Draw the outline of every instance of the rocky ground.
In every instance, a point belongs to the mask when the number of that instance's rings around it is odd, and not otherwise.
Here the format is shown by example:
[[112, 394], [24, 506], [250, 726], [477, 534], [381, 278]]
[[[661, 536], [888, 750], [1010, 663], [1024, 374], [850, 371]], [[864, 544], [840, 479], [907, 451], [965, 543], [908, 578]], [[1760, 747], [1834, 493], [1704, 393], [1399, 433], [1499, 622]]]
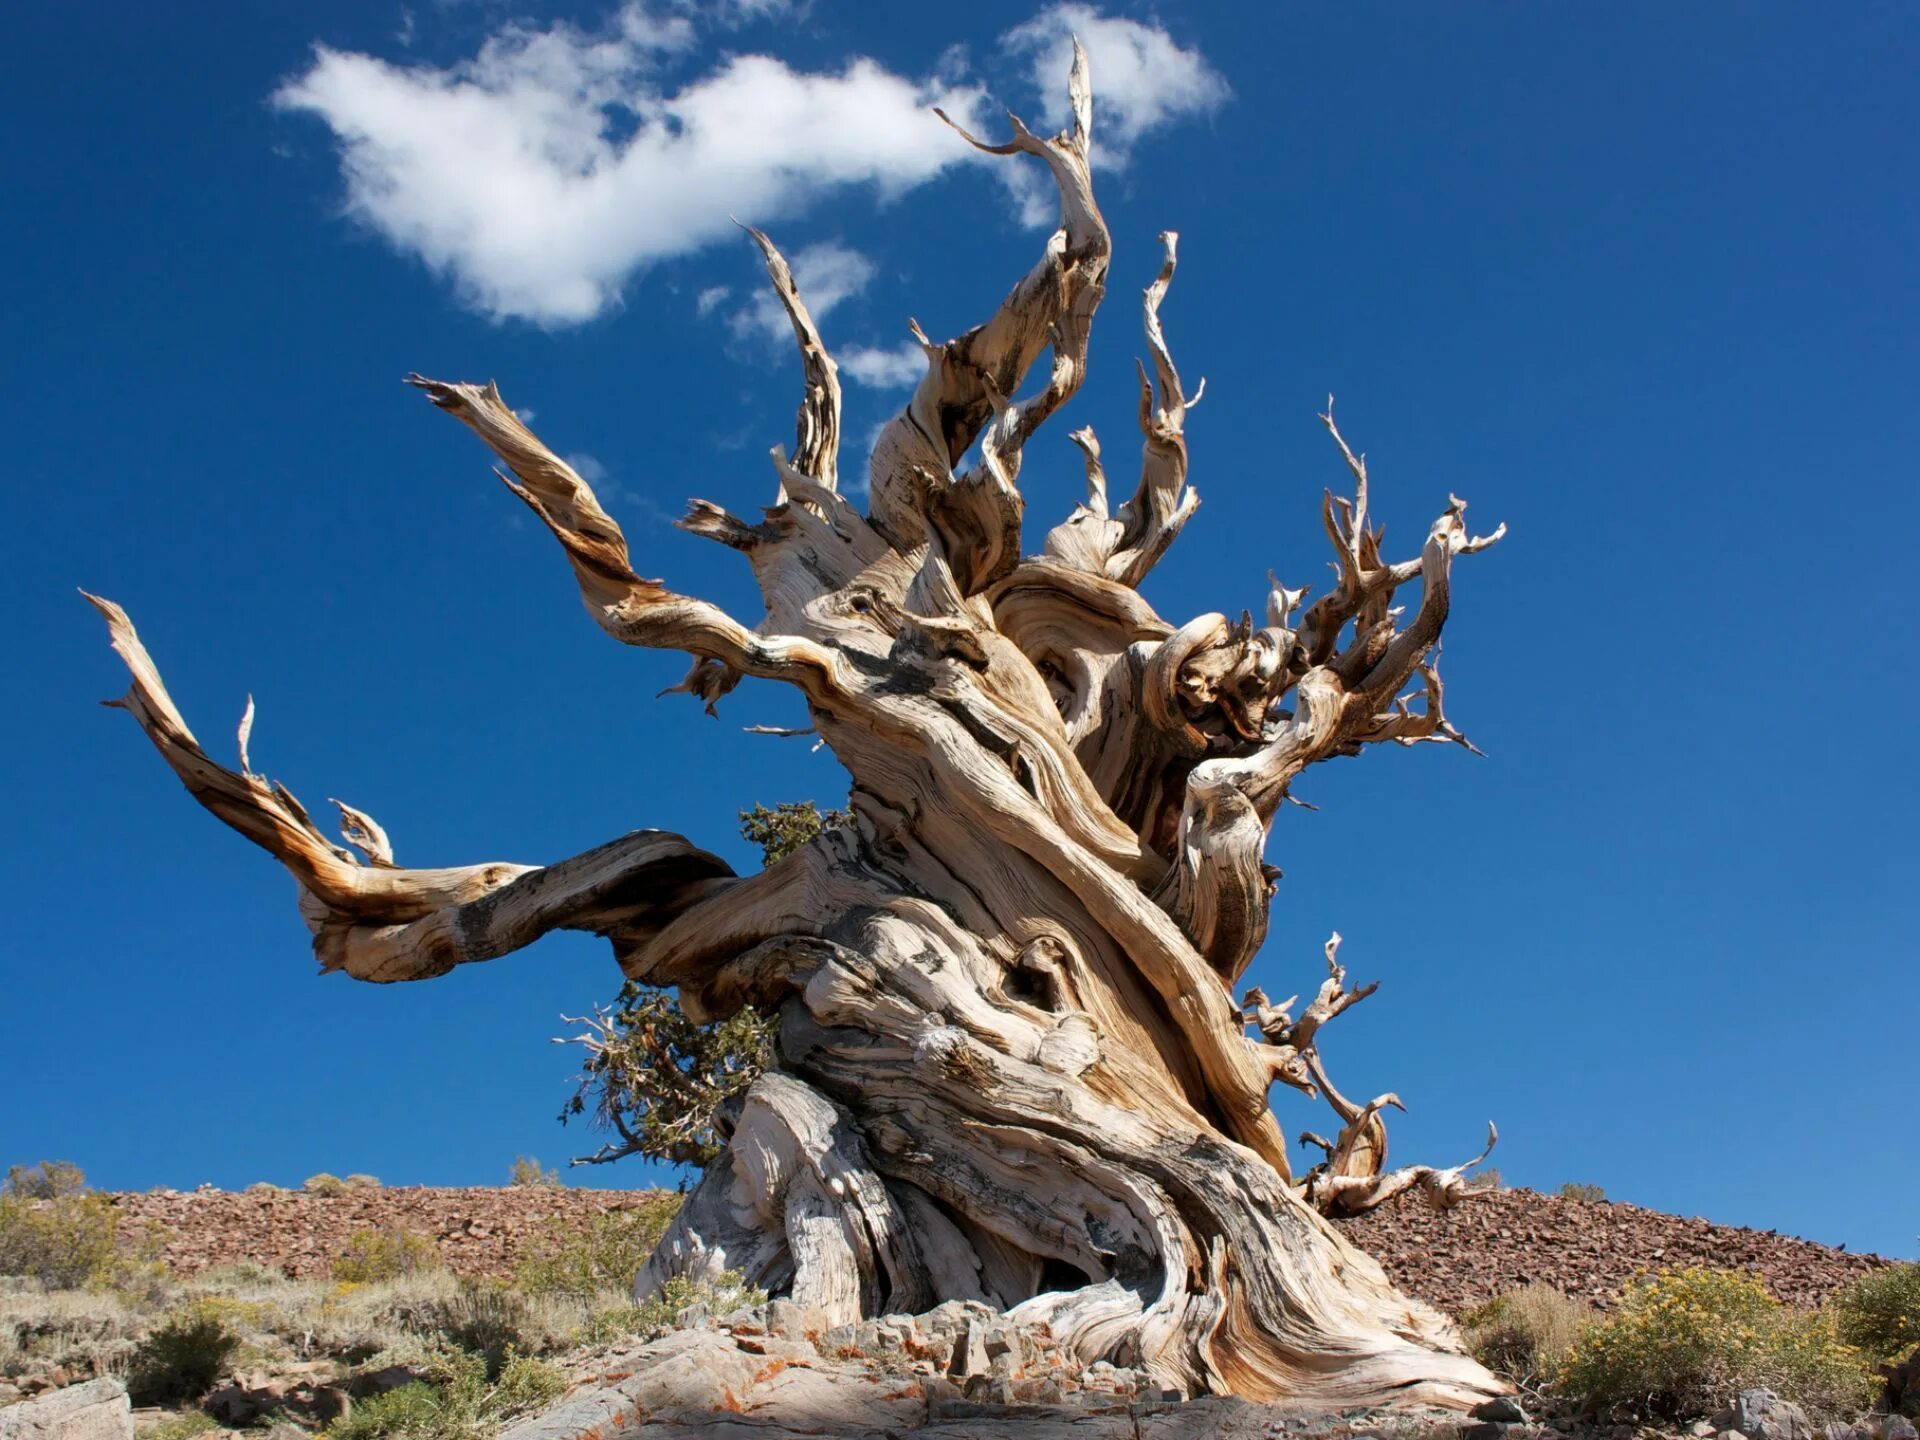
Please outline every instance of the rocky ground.
[[[1840, 1286], [1884, 1261], [1781, 1235], [1673, 1216], [1622, 1203], [1570, 1200], [1520, 1189], [1497, 1192], [1447, 1212], [1434, 1212], [1410, 1195], [1368, 1216], [1342, 1223], [1355, 1243], [1377, 1257], [1405, 1290], [1453, 1314], [1534, 1280], [1604, 1306], [1636, 1273], [1673, 1266], [1706, 1265], [1758, 1273], [1782, 1302], [1815, 1306]], [[122, 1193], [113, 1197], [129, 1236], [154, 1228], [165, 1237], [162, 1259], [182, 1276], [246, 1259], [300, 1278], [322, 1278], [354, 1229], [375, 1226], [409, 1229], [435, 1240], [451, 1269], [460, 1274], [506, 1276], [526, 1246], [556, 1217], [575, 1222], [595, 1213], [635, 1206], [646, 1193], [528, 1186], [460, 1189], [394, 1188], [355, 1190], [333, 1197], [277, 1190]]]
[[[819, 1313], [778, 1301], [725, 1317], [690, 1312], [664, 1337], [572, 1352], [564, 1361], [566, 1392], [556, 1404], [511, 1424], [498, 1440], [773, 1440], [803, 1436], [1134, 1440], [1258, 1436], [1312, 1440], [1635, 1440], [1635, 1432], [1497, 1408], [1471, 1418], [1426, 1411], [1308, 1411], [1165, 1393], [1144, 1374], [1060, 1353], [1044, 1330], [1018, 1330], [980, 1305], [948, 1304], [931, 1313], [828, 1327]], [[1411, 1199], [1344, 1226], [1410, 1292], [1454, 1314], [1534, 1280], [1605, 1306], [1635, 1274], [1668, 1266], [1707, 1265], [1757, 1273], [1783, 1302], [1810, 1307], [1881, 1261], [1788, 1237], [1652, 1212], [1630, 1205], [1503, 1191], [1440, 1214]], [[151, 1238], [176, 1277], [249, 1261], [300, 1281], [323, 1282], [354, 1231], [375, 1227], [410, 1231], [430, 1239], [455, 1274], [504, 1277], [555, 1224], [572, 1228], [597, 1214], [646, 1206], [654, 1193], [531, 1187], [459, 1189], [365, 1188], [329, 1195], [273, 1190], [127, 1193], [111, 1197], [128, 1238]], [[231, 1376], [203, 1407], [219, 1426], [201, 1440], [240, 1440], [240, 1427], [279, 1421], [271, 1440], [298, 1440], [354, 1404], [414, 1377], [403, 1365], [356, 1369], [323, 1359]], [[1883, 1430], [1843, 1425], [1818, 1435], [1811, 1426], [1703, 1424], [1679, 1440], [1920, 1440], [1895, 1417], [1876, 1417]], [[135, 1440], [125, 1425], [110, 1436], [39, 1435], [26, 1427], [27, 1409], [11, 1406], [0, 1440]], [[148, 1428], [168, 1418], [158, 1413], [137, 1417]]]
[[483, 1188], [380, 1187], [351, 1189], [333, 1196], [257, 1186], [244, 1192], [198, 1191], [119, 1192], [110, 1196], [119, 1213], [122, 1234], [132, 1242], [151, 1236], [160, 1241], [160, 1257], [172, 1273], [187, 1276], [248, 1260], [298, 1279], [325, 1278], [353, 1231], [373, 1226], [411, 1231], [435, 1241], [448, 1268], [461, 1275], [506, 1277], [529, 1245], [554, 1219], [581, 1224], [593, 1215], [635, 1207], [656, 1192], [595, 1190], [536, 1185]]
[[1454, 1315], [1528, 1282], [1541, 1281], [1570, 1297], [1586, 1299], [1603, 1308], [1636, 1273], [1672, 1267], [1706, 1266], [1747, 1271], [1761, 1277], [1781, 1302], [1811, 1309], [1857, 1276], [1886, 1263], [1881, 1257], [1854, 1254], [1798, 1238], [1671, 1215], [1623, 1203], [1574, 1200], [1518, 1189], [1497, 1191], [1451, 1210], [1437, 1213], [1409, 1194], [1369, 1215], [1341, 1223], [1350, 1239], [1378, 1259], [1401, 1288]]

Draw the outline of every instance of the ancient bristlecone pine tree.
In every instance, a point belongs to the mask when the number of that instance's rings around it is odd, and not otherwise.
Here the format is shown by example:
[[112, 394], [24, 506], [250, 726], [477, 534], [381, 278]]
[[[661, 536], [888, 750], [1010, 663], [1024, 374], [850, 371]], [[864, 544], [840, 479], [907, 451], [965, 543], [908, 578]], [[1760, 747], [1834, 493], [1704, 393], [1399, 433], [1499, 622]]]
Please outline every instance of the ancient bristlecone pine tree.
[[[834, 365], [778, 251], [754, 231], [799, 343], [806, 384], [794, 454], [774, 450], [775, 502], [756, 523], [696, 500], [681, 525], [743, 554], [766, 600], [755, 627], [635, 571], [626, 538], [581, 477], [524, 426], [494, 386], [411, 379], [503, 461], [502, 478], [560, 542], [590, 614], [616, 641], [691, 654], [684, 690], [711, 704], [746, 677], [798, 686], [819, 736], [851, 773], [851, 821], [749, 877], [676, 835], [643, 829], [556, 864], [404, 869], [373, 819], [342, 804], [346, 848], [325, 837], [289, 791], [251, 771], [242, 721], [238, 772], [213, 762], [193, 737], [123, 611], [96, 599], [134, 682], [122, 701], [198, 801], [293, 872], [322, 969], [376, 982], [429, 979], [568, 928], [605, 935], [628, 978], [676, 989], [697, 1021], [753, 1005], [779, 1017], [778, 1055], [728, 1120], [729, 1145], [696, 1186], [639, 1283], [728, 1267], [841, 1320], [974, 1297], [1043, 1321], [1080, 1354], [1138, 1364], [1173, 1387], [1336, 1403], [1407, 1400], [1466, 1406], [1501, 1390], [1437, 1313], [1405, 1297], [1323, 1217], [1413, 1186], [1448, 1204], [1467, 1188], [1462, 1168], [1385, 1171], [1381, 1105], [1352, 1105], [1327, 1084], [1315, 1032], [1357, 999], [1329, 946], [1327, 983], [1299, 1016], [1232, 989], [1263, 940], [1273, 886], [1262, 845], [1291, 782], [1310, 764], [1378, 742], [1465, 741], [1444, 717], [1431, 657], [1448, 612], [1451, 563], [1499, 538], [1471, 539], [1453, 500], [1413, 558], [1387, 563], [1369, 519], [1366, 465], [1339, 442], [1354, 490], [1321, 506], [1339, 579], [1315, 604], [1276, 584], [1261, 627], [1213, 613], [1170, 625], [1136, 588], [1195, 510], [1182, 425], [1189, 405], [1158, 315], [1175, 269], [1174, 235], [1146, 297], [1142, 475], [1131, 497], [1111, 504], [1094, 435], [1080, 430], [1089, 496], [1024, 559], [1019, 475], [1028, 440], [1079, 389], [1111, 244], [1091, 188], [1087, 66], [1075, 58], [1070, 130], [1044, 139], [1019, 124], [993, 154], [1037, 157], [1058, 184], [1062, 221], [1038, 261], [984, 324], [942, 344], [924, 340], [927, 373], [875, 442], [864, 514], [838, 487], [841, 395]], [[1324, 1166], [1296, 1179], [1267, 1093], [1275, 1080], [1332, 1101], [1342, 1123]], [[1022, 382], [1043, 354], [1042, 384], [1021, 399]]]

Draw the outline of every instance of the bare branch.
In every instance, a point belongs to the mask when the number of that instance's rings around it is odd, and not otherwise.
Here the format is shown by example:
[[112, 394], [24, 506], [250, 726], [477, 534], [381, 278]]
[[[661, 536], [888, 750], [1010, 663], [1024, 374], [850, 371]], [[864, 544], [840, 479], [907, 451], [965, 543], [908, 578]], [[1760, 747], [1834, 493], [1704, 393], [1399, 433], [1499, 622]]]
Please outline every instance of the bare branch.
[[[1006, 574], [1018, 559], [1020, 507], [1016, 479], [1025, 442], [1080, 387], [1092, 318], [1103, 293], [1110, 253], [1108, 232], [1093, 197], [1089, 150], [1090, 107], [1076, 97], [1071, 130], [1050, 139], [1041, 138], [1012, 116], [1013, 139], [1002, 145], [987, 145], [941, 114], [969, 143], [993, 155], [1035, 155], [1048, 165], [1060, 193], [1061, 223], [1042, 256], [987, 322], [944, 344], [934, 344], [916, 329], [930, 364], [906, 409], [881, 430], [870, 464], [871, 520], [903, 552], [918, 544], [930, 524], [942, 530], [948, 564], [965, 594], [972, 595]], [[1047, 346], [1054, 352], [1048, 383], [1026, 402], [1014, 399], [1029, 368]], [[1076, 41], [1070, 95], [1088, 94], [1085, 54]], [[982, 439], [982, 465], [957, 477], [952, 469], [976, 438]]]
[[745, 675], [788, 680], [817, 697], [838, 687], [838, 662], [830, 651], [801, 639], [756, 635], [713, 604], [674, 593], [655, 580], [638, 577], [632, 568], [626, 538], [581, 477], [528, 430], [502, 398], [496, 386], [440, 382], [412, 374], [407, 381], [426, 392], [433, 403], [467, 425], [503, 460], [517, 478], [501, 477], [557, 538], [566, 552], [589, 612], [610, 635], [630, 645], [684, 650]]
[[1199, 504], [1198, 493], [1186, 485], [1188, 460], [1183, 430], [1188, 401], [1164, 337], [1159, 311], [1177, 265], [1177, 232], [1162, 233], [1164, 257], [1160, 271], [1145, 293], [1143, 307], [1145, 333], [1158, 385], [1158, 400], [1145, 366], [1140, 367], [1140, 426], [1144, 437], [1142, 477], [1135, 495], [1113, 517], [1108, 514], [1104, 476], [1098, 469], [1098, 449], [1089, 430], [1073, 436], [1088, 455], [1090, 499], [1047, 535], [1044, 553], [1129, 586], [1137, 586], [1178, 534]]
[[[546, 868], [498, 862], [443, 869], [398, 869], [384, 831], [364, 813], [338, 802], [348, 839], [366, 851], [371, 864], [359, 865], [348, 850], [324, 838], [290, 790], [248, 771], [234, 772], [211, 760], [190, 731], [124, 610], [99, 596], [85, 596], [107, 621], [112, 643], [133, 676], [128, 694], [107, 704], [131, 713], [170, 767], [201, 806], [280, 861], [301, 885], [301, 906], [323, 968], [379, 982], [433, 978], [460, 964], [499, 957], [556, 928], [583, 929], [606, 935], [619, 947], [639, 944], [659, 926], [733, 874], [724, 862], [665, 832], [640, 832]], [[647, 903], [636, 904], [633, 895], [650, 891]]]
[[1303, 1182], [1303, 1191], [1309, 1202], [1330, 1215], [1358, 1215], [1373, 1209], [1407, 1190], [1417, 1188], [1423, 1199], [1435, 1210], [1448, 1210], [1469, 1199], [1492, 1192], [1492, 1185], [1468, 1179], [1467, 1172], [1487, 1160], [1498, 1140], [1497, 1128], [1490, 1121], [1487, 1145], [1479, 1155], [1459, 1165], [1442, 1169], [1420, 1165], [1369, 1175], [1339, 1173], [1336, 1162], [1340, 1148], [1316, 1136], [1302, 1135], [1302, 1142], [1318, 1144], [1329, 1151], [1329, 1161], [1309, 1174]]
[[[744, 227], [761, 250], [771, 282], [792, 325], [803, 361], [805, 390], [796, 418], [796, 438], [791, 465], [828, 491], [837, 491], [837, 462], [840, 438], [842, 396], [835, 363], [828, 353], [816, 325], [800, 295], [787, 261], [766, 233], [749, 225]], [[783, 487], [780, 498], [783, 503], [788, 497]]]

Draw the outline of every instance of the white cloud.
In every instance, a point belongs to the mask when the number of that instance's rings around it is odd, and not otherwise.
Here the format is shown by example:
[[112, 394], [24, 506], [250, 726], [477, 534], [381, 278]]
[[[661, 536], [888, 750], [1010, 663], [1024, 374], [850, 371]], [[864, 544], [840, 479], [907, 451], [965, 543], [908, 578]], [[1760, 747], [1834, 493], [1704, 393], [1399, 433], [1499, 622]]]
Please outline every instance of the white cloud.
[[927, 369], [927, 356], [917, 343], [909, 342], [893, 350], [870, 346], [856, 346], [835, 355], [840, 372], [859, 384], [874, 388], [902, 388], [915, 384]]
[[1007, 32], [1002, 43], [1014, 53], [1028, 56], [1030, 81], [1042, 99], [1038, 118], [1052, 130], [1063, 128], [1071, 121], [1062, 78], [1070, 67], [1072, 38], [1077, 35], [1087, 52], [1093, 84], [1095, 150], [1100, 161], [1123, 164], [1128, 151], [1145, 133], [1175, 120], [1215, 110], [1231, 96], [1230, 87], [1197, 50], [1182, 49], [1163, 29], [1127, 19], [1106, 17], [1086, 3], [1060, 3]]
[[[728, 55], [702, 76], [673, 88], [659, 73], [664, 60], [686, 56], [698, 40], [693, 19], [627, 0], [604, 27], [504, 25], [469, 59], [446, 67], [398, 64], [370, 55], [318, 47], [312, 65], [274, 93], [279, 108], [316, 115], [330, 127], [339, 146], [347, 213], [451, 281], [464, 302], [495, 318], [521, 318], [552, 327], [584, 322], [618, 303], [624, 282], [639, 269], [733, 237], [730, 216], [762, 224], [801, 214], [846, 186], [867, 185], [888, 199], [977, 157], [930, 114], [936, 104], [976, 130], [989, 128], [983, 90], [944, 56], [930, 79], [913, 80], [858, 56], [837, 71], [804, 73], [766, 55]], [[1218, 104], [1227, 89], [1202, 58], [1145, 24], [1104, 18], [1077, 2], [1056, 6], [1008, 34], [1007, 43], [1028, 57], [1046, 120], [1063, 113], [1066, 34], [1077, 29], [1089, 46], [1108, 148], [1117, 155], [1153, 125]], [[784, 0], [734, 0], [719, 22], [776, 18], [794, 8]]]
[[[840, 303], [863, 290], [874, 274], [874, 265], [865, 255], [838, 242], [824, 242], [802, 248], [787, 257], [794, 280], [813, 319], [819, 324]], [[791, 324], [770, 283], [753, 293], [746, 306], [729, 317], [728, 325], [737, 337], [760, 336], [789, 346], [792, 342]]]
[[703, 288], [696, 297], [696, 313], [703, 318], [709, 315], [729, 298], [732, 292], [730, 286], [722, 284]]
[[676, 0], [677, 8], [689, 13], [701, 12], [710, 18], [733, 29], [758, 21], [784, 18], [791, 14], [805, 10], [806, 6], [793, 0]]
[[598, 486], [607, 482], [608, 474], [605, 466], [597, 457], [585, 452], [574, 452], [563, 457], [565, 463], [573, 468], [579, 476], [591, 486]]

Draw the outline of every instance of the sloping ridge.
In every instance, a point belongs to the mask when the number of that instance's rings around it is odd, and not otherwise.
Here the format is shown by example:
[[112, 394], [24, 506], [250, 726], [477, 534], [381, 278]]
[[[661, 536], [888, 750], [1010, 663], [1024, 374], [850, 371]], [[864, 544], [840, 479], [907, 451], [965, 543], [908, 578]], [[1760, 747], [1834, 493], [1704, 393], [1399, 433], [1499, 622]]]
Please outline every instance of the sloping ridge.
[[[1453, 1314], [1535, 1279], [1604, 1306], [1636, 1273], [1671, 1266], [1705, 1265], [1756, 1272], [1782, 1302], [1813, 1306], [1847, 1281], [1886, 1262], [1792, 1237], [1675, 1216], [1622, 1203], [1571, 1200], [1524, 1190], [1503, 1190], [1446, 1212], [1433, 1212], [1410, 1195], [1360, 1219], [1341, 1222], [1352, 1239], [1379, 1259], [1398, 1285]], [[164, 1238], [163, 1259], [178, 1274], [247, 1260], [300, 1277], [324, 1276], [352, 1231], [370, 1226], [409, 1229], [435, 1241], [452, 1270], [462, 1274], [505, 1275], [550, 1221], [584, 1226], [593, 1215], [639, 1206], [652, 1192], [529, 1186], [486, 1188], [387, 1187], [323, 1196], [283, 1190], [119, 1193], [113, 1196], [125, 1231], [137, 1235], [156, 1225]]]

